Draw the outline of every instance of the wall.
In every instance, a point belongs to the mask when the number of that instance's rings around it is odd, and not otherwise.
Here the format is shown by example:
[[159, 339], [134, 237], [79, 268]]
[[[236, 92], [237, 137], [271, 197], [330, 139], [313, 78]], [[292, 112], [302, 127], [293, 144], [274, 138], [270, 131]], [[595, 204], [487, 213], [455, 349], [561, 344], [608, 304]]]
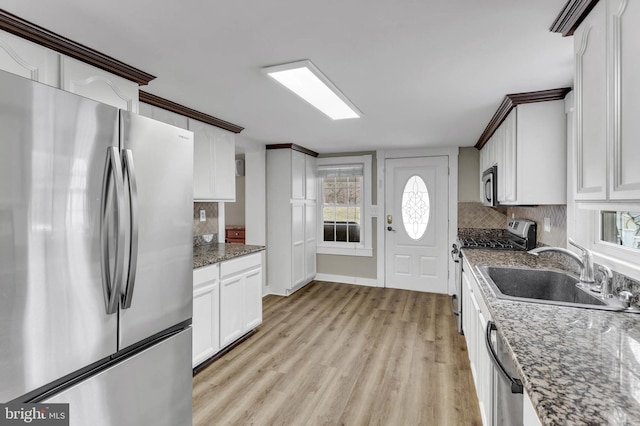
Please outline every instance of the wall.
[[[317, 254], [317, 273], [321, 274], [334, 275], [348, 277], [363, 278], [375, 280], [377, 276], [377, 222], [376, 218], [372, 218], [370, 225], [372, 227], [372, 241], [373, 253], [372, 257], [334, 255], [322, 254]], [[371, 205], [377, 205], [377, 192], [375, 184], [377, 181], [377, 164], [375, 152], [358, 152], [356, 153], [322, 154], [321, 157], [335, 157], [363, 155], [372, 155], [372, 178], [370, 183], [371, 187]]]
[[[218, 209], [219, 207], [217, 202], [194, 202], [193, 209], [193, 228], [194, 244], [199, 245], [207, 242], [203, 240], [203, 236], [208, 235], [212, 237], [212, 241], [208, 242], [217, 242], [219, 230], [218, 227]], [[200, 209], [204, 209], [206, 213], [206, 222], [200, 222]]]
[[458, 202], [480, 202], [480, 188], [479, 151], [474, 147], [462, 147], [459, 149], [458, 164]]
[[245, 185], [245, 176], [236, 176], [236, 201], [232, 203], [228, 202], [224, 203], [225, 213], [225, 224], [231, 226], [245, 226], [245, 202], [246, 198]]

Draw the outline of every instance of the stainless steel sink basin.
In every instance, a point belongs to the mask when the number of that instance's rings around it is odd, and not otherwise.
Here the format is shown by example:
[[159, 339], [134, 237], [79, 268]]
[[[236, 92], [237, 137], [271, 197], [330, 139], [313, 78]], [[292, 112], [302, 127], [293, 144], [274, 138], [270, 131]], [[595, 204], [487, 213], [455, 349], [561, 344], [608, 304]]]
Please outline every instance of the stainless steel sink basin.
[[480, 266], [479, 270], [491, 287], [497, 298], [511, 300], [595, 309], [620, 311], [624, 310], [621, 303], [615, 298], [603, 299], [585, 289], [577, 287], [579, 280], [569, 273], [557, 270], [503, 267]]

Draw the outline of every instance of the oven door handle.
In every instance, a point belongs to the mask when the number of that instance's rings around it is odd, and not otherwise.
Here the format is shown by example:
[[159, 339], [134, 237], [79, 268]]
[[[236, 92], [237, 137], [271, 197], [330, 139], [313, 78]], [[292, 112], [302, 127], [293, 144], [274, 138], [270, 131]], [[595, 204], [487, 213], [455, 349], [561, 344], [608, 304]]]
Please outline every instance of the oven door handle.
[[[461, 315], [460, 314], [457, 304], [458, 298], [456, 294], [452, 294], [451, 297], [450, 304], [451, 302], [451, 308], [453, 315], [457, 316]], [[455, 306], [454, 304], [455, 301]]]
[[499, 360], [492, 344], [491, 336], [493, 331], [497, 331], [497, 327], [492, 321], [488, 321], [485, 335], [486, 339], [485, 341], [490, 356], [494, 364], [498, 369], [502, 375], [510, 384], [511, 392], [515, 394], [523, 393], [523, 387], [522, 383], [520, 379], [511, 377], [502, 364]]

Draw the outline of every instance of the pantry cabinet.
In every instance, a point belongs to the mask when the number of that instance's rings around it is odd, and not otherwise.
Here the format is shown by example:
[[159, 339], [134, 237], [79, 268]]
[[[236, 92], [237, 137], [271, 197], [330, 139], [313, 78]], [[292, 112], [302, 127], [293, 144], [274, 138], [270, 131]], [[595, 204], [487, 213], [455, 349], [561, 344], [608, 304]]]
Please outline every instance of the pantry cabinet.
[[284, 147], [272, 148], [267, 148], [267, 268], [269, 292], [273, 294], [288, 295], [305, 285], [315, 278], [316, 272], [317, 219], [316, 204], [317, 193], [316, 166], [316, 158], [307, 151]]
[[576, 161], [576, 171], [575, 200], [580, 201], [637, 201], [640, 197], [640, 168], [637, 163], [640, 156], [640, 145], [637, 141], [637, 136], [640, 131], [640, 122], [637, 118], [640, 111], [640, 82], [637, 77], [640, 66], [640, 59], [633, 47], [640, 36], [640, 4], [626, 0], [603, 0], [598, 2], [574, 33], [575, 98], [576, 133], [574, 154]]
[[235, 135], [231, 132], [197, 120], [188, 118], [188, 129], [194, 133], [194, 201], [216, 201], [235, 202]]

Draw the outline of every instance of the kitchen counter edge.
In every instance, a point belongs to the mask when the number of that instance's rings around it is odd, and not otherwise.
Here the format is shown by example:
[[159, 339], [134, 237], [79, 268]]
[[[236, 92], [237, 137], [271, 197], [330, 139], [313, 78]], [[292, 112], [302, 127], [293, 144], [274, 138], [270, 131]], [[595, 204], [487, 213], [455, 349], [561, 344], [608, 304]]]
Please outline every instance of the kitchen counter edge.
[[266, 250], [266, 246], [238, 244], [218, 243], [211, 243], [213, 244], [202, 245], [193, 247], [193, 269], [196, 269], [208, 266], [213, 264]]

